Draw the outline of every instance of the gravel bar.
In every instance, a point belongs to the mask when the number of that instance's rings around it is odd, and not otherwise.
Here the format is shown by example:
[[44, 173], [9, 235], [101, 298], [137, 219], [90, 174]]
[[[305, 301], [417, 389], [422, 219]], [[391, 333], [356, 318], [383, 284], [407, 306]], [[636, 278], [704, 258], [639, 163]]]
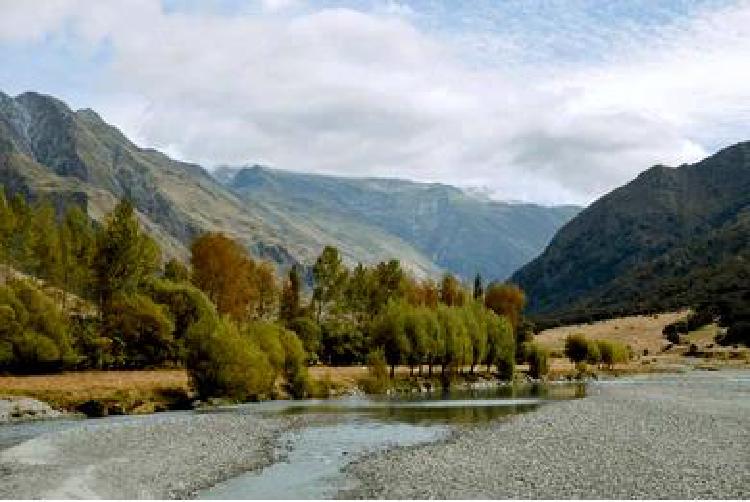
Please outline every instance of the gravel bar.
[[301, 418], [264, 418], [251, 414], [225, 413], [203, 414], [159, 414], [116, 423], [90, 420], [81, 426], [59, 432], [44, 434], [0, 452], [0, 498], [28, 499], [35, 498], [108, 498], [127, 499], [184, 498], [193, 496], [196, 491], [244, 472], [261, 468], [275, 461], [279, 454], [278, 439], [282, 432], [301, 425]]
[[396, 449], [360, 459], [345, 469], [358, 487], [338, 494], [343, 498], [413, 499], [582, 498], [610, 499], [647, 498], [691, 499], [696, 498], [748, 498], [750, 494], [750, 372], [695, 372], [680, 375], [647, 377], [591, 384], [588, 398], [545, 405], [537, 411], [477, 427], [462, 429], [449, 440], [434, 444]]

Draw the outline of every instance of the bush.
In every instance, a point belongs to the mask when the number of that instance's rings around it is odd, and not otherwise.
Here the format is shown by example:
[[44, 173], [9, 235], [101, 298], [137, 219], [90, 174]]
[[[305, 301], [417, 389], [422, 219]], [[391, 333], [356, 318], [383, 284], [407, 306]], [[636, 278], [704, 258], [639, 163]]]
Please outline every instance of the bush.
[[173, 337], [174, 325], [165, 308], [144, 295], [135, 294], [133, 295], [118, 295], [109, 302], [102, 328], [103, 334], [112, 340], [113, 359], [115, 364], [122, 367], [135, 368], [151, 367], [161, 365], [167, 361], [179, 361], [179, 350]]
[[706, 325], [710, 324], [714, 322], [714, 315], [712, 311], [707, 308], [699, 308], [694, 312], [689, 315], [686, 322], [686, 327], [687, 331], [694, 331]]
[[680, 344], [680, 335], [687, 334], [688, 332], [688, 321], [681, 320], [667, 325], [664, 327], [662, 333], [670, 343], [675, 344]]
[[250, 337], [241, 335], [236, 325], [227, 318], [220, 319], [214, 315], [206, 315], [190, 328], [187, 339], [188, 354], [187, 365], [191, 383], [200, 398], [225, 397], [241, 401], [261, 399], [271, 394], [277, 373], [271, 365], [267, 356]]
[[572, 362], [577, 363], [585, 361], [589, 358], [589, 353], [590, 343], [582, 334], [574, 334], [567, 337], [565, 343], [565, 354]]
[[527, 360], [529, 364], [529, 375], [533, 378], [541, 378], [547, 375], [549, 371], [549, 365], [548, 360], [549, 356], [547, 350], [535, 343], [528, 343], [524, 350], [527, 355]]
[[590, 364], [598, 364], [602, 358], [597, 341], [589, 340], [587, 343], [587, 349], [586, 362]]
[[368, 376], [363, 382], [364, 391], [370, 394], [380, 394], [385, 392], [389, 386], [388, 368], [385, 356], [383, 351], [379, 349], [370, 352], [367, 356]]
[[33, 283], [23, 280], [13, 280], [0, 287], [0, 369], [28, 373], [54, 371], [72, 367], [78, 362], [79, 357], [73, 345], [68, 319], [55, 302]]
[[[597, 340], [596, 343], [598, 347], [601, 362], [607, 365], [611, 368], [614, 364], [626, 362], [629, 358], [629, 351], [627, 347], [620, 343], [602, 340]], [[644, 351], [645, 355], [647, 355], [647, 351]]]
[[750, 321], [739, 321], [729, 326], [725, 335], [717, 338], [718, 343], [725, 346], [741, 344], [750, 347]]
[[287, 383], [287, 387], [291, 395], [296, 398], [302, 398], [311, 395], [311, 382], [307, 368], [307, 356], [302, 343], [299, 339], [293, 332], [283, 329], [280, 333], [280, 340], [285, 353], [284, 368], [285, 376]]

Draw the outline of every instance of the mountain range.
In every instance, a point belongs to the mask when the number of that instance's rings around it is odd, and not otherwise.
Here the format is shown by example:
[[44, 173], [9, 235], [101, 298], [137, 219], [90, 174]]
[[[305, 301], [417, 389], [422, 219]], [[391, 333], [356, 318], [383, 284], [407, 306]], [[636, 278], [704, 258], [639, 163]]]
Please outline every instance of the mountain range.
[[750, 142], [744, 142], [724, 149], [698, 163], [676, 167], [657, 165], [640, 174], [636, 179], [604, 196], [584, 210], [560, 229], [542, 254], [514, 274], [511, 280], [521, 286], [528, 295], [530, 312], [540, 318], [555, 318], [559, 323], [578, 322], [594, 316], [602, 318], [627, 313], [654, 311], [713, 302], [728, 302], [750, 305]]
[[91, 217], [100, 221], [120, 197], [132, 200], [146, 229], [158, 240], [167, 255], [186, 258], [190, 241], [204, 231], [222, 231], [240, 240], [258, 257], [272, 260], [282, 269], [296, 263], [310, 265], [326, 244], [338, 247], [347, 262], [373, 262], [398, 257], [416, 276], [437, 276], [447, 270], [467, 279], [480, 272], [486, 279], [503, 279], [542, 251], [556, 230], [581, 209], [574, 206], [551, 207], [493, 201], [448, 185], [420, 183], [396, 179], [348, 178], [296, 173], [259, 167], [225, 167], [212, 172], [197, 164], [177, 161], [158, 151], [139, 147], [91, 109], [73, 110], [56, 98], [29, 91], [13, 98], [0, 92], [0, 183], [13, 193], [22, 193], [30, 199], [45, 197], [61, 207], [73, 203], [83, 206]]

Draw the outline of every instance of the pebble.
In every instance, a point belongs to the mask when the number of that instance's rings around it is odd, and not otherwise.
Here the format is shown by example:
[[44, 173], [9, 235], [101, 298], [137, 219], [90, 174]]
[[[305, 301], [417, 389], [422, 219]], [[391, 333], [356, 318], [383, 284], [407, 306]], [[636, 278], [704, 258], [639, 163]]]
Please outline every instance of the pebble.
[[747, 373], [716, 373], [695, 372], [682, 375], [636, 378], [631, 385], [620, 381], [590, 384], [588, 398], [549, 404], [534, 412], [472, 428], [462, 428], [451, 440], [417, 447], [398, 448], [354, 462], [345, 470], [356, 486], [340, 493], [341, 498], [416, 499], [518, 498], [551, 499], [565, 498], [630, 499], [747, 498], [750, 490], [750, 380]]

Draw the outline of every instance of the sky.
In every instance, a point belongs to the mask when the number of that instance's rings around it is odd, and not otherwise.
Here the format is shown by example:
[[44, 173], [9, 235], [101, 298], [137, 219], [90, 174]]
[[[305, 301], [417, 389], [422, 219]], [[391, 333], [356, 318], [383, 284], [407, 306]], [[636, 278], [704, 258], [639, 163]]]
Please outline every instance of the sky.
[[401, 1], [389, 0], [310, 1], [298, 0], [131, 0], [127, 2], [96, 2], [88, 0], [0, 0], [0, 91], [13, 95], [30, 90], [55, 95], [74, 108], [92, 108], [141, 146], [158, 148], [174, 157], [206, 166], [258, 164], [296, 171], [353, 176], [384, 176], [445, 183], [474, 189], [498, 199], [555, 204], [587, 204], [655, 164], [677, 165], [698, 160], [738, 141], [750, 140], [750, 0], [546, 0]]

